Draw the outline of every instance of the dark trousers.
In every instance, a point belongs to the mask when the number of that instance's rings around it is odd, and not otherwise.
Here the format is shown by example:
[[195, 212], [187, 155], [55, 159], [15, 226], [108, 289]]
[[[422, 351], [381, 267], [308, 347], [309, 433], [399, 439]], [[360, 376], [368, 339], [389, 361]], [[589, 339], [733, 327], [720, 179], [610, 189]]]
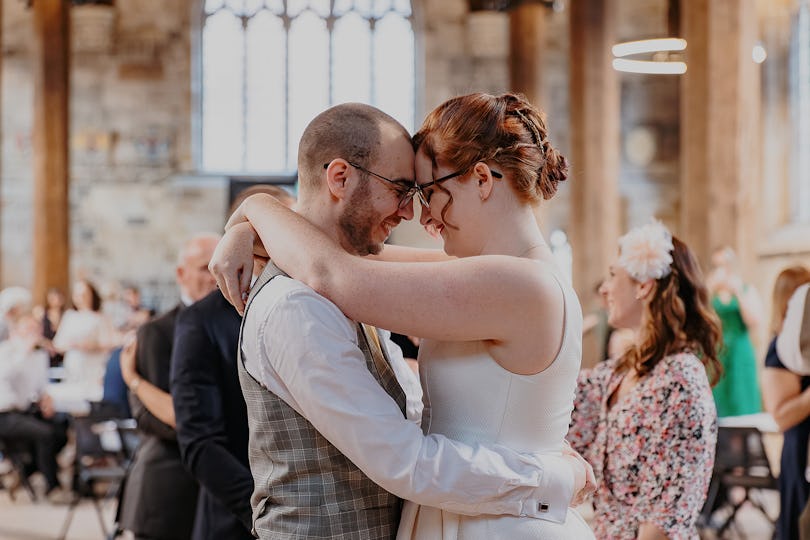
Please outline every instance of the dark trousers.
[[810, 540], [810, 501], [809, 500], [799, 519], [799, 530], [800, 540]]
[[35, 460], [36, 467], [45, 477], [49, 491], [60, 484], [57, 477], [58, 467], [56, 461], [56, 455], [67, 442], [65, 426], [39, 417], [33, 413], [11, 411], [13, 412], [0, 412], [0, 437], [13, 447], [31, 449]]

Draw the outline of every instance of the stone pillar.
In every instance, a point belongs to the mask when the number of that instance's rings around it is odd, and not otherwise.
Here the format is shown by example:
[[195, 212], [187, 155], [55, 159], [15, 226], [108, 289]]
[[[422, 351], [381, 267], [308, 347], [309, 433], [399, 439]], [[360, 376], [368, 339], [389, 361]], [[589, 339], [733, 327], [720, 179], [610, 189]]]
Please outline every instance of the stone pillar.
[[758, 212], [754, 205], [759, 165], [759, 153], [757, 146], [760, 107], [759, 66], [752, 61], [752, 51], [757, 35], [756, 0], [683, 0], [681, 13], [683, 36], [687, 41], [686, 58], [688, 69], [682, 80], [681, 105], [681, 200], [680, 233], [699, 258], [703, 269], [707, 269], [711, 252], [722, 245], [729, 245], [737, 251], [743, 271], [753, 268], [757, 234]]
[[35, 83], [33, 147], [34, 151], [34, 213], [33, 238], [34, 266], [33, 293], [36, 300], [41, 301], [48, 287], [56, 286], [68, 291], [69, 275], [68, 138], [69, 120], [69, 12], [70, 2], [66, 0], [35, 0], [33, 4], [35, 35], [34, 73]]
[[616, 254], [620, 217], [620, 203], [618, 191], [618, 173], [620, 145], [620, 108], [618, 75], [611, 67], [611, 48], [615, 41], [615, 20], [616, 6], [614, 0], [578, 0], [570, 3], [570, 86], [571, 142], [570, 184], [571, 190], [570, 235], [573, 252], [573, 270], [574, 284], [586, 311], [590, 309], [593, 287], [606, 275], [609, 264]]
[[538, 107], [542, 105], [542, 72], [546, 33], [546, 14], [547, 8], [537, 3], [523, 3], [511, 10], [509, 16], [509, 57], [510, 91], [523, 93], [530, 102]]

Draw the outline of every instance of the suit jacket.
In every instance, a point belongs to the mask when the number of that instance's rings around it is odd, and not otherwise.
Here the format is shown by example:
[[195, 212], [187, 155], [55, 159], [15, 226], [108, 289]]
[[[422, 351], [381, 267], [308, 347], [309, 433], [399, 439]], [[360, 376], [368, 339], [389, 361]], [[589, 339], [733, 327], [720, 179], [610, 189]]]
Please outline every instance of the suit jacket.
[[237, 350], [241, 316], [216, 290], [186, 309], [177, 318], [171, 373], [171, 389], [176, 416], [177, 436], [184, 464], [201, 485], [193, 539], [198, 540], [252, 540], [250, 498], [253, 488], [253, 481], [248, 462], [248, 434], [247, 413], [237, 374]]
[[[160, 539], [185, 540], [191, 537], [199, 488], [195, 480], [183, 467], [174, 430], [151, 414], [136, 396], [130, 394], [130, 405], [142, 436], [142, 442], [137, 451], [127, 478], [122, 501], [121, 526], [139, 536]], [[182, 307], [178, 306], [165, 314], [141, 326], [138, 331], [137, 342], [137, 368], [141, 377], [169, 393], [170, 365], [176, 318]]]

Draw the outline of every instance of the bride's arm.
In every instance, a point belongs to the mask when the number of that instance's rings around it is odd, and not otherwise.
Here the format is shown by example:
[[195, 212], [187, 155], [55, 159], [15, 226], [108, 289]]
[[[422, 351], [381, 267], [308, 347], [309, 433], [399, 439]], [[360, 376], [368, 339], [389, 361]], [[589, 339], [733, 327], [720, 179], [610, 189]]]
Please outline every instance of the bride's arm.
[[385, 245], [381, 253], [368, 256], [368, 258], [379, 261], [396, 262], [436, 262], [456, 259], [446, 254], [443, 250], [435, 249], [418, 248], [394, 245]]
[[[248, 220], [262, 241], [276, 265], [294, 278], [302, 281], [333, 302], [349, 317], [405, 334], [451, 341], [487, 339], [501, 341], [520, 335], [543, 335], [540, 327], [548, 318], [548, 313], [563, 312], [562, 297], [558, 284], [550, 273], [540, 271], [536, 261], [503, 256], [482, 256], [436, 262], [408, 263], [375, 261], [349, 254], [325, 234], [302, 217], [267, 195], [255, 195], [248, 198], [229, 221], [229, 227], [243, 219]], [[212, 270], [240, 310], [239, 298], [246, 287], [243, 273], [241, 289], [236, 290], [236, 279], [228, 276], [227, 257], [217, 252], [211, 263]], [[559, 340], [558, 328], [551, 331], [554, 339]]]

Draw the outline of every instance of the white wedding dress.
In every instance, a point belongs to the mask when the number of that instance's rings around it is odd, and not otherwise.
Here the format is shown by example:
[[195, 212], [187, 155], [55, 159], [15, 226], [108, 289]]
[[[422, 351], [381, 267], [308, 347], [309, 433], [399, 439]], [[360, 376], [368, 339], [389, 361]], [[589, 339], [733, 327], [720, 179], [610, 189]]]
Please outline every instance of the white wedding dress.
[[[484, 342], [440, 342], [423, 339], [419, 354], [419, 370], [424, 394], [423, 429], [424, 433], [438, 433], [465, 443], [497, 443], [523, 452], [560, 453], [568, 430], [581, 358], [582, 315], [579, 302], [572, 288], [557, 276], [565, 298], [565, 328], [562, 346], [554, 362], [544, 372], [528, 376], [516, 375], [499, 366], [490, 355]], [[594, 537], [591, 530], [577, 512], [569, 508], [565, 524], [527, 517], [507, 516], [465, 516], [405, 501], [397, 540], [460, 540], [531, 539], [548, 540], [565, 539], [586, 540]]]

